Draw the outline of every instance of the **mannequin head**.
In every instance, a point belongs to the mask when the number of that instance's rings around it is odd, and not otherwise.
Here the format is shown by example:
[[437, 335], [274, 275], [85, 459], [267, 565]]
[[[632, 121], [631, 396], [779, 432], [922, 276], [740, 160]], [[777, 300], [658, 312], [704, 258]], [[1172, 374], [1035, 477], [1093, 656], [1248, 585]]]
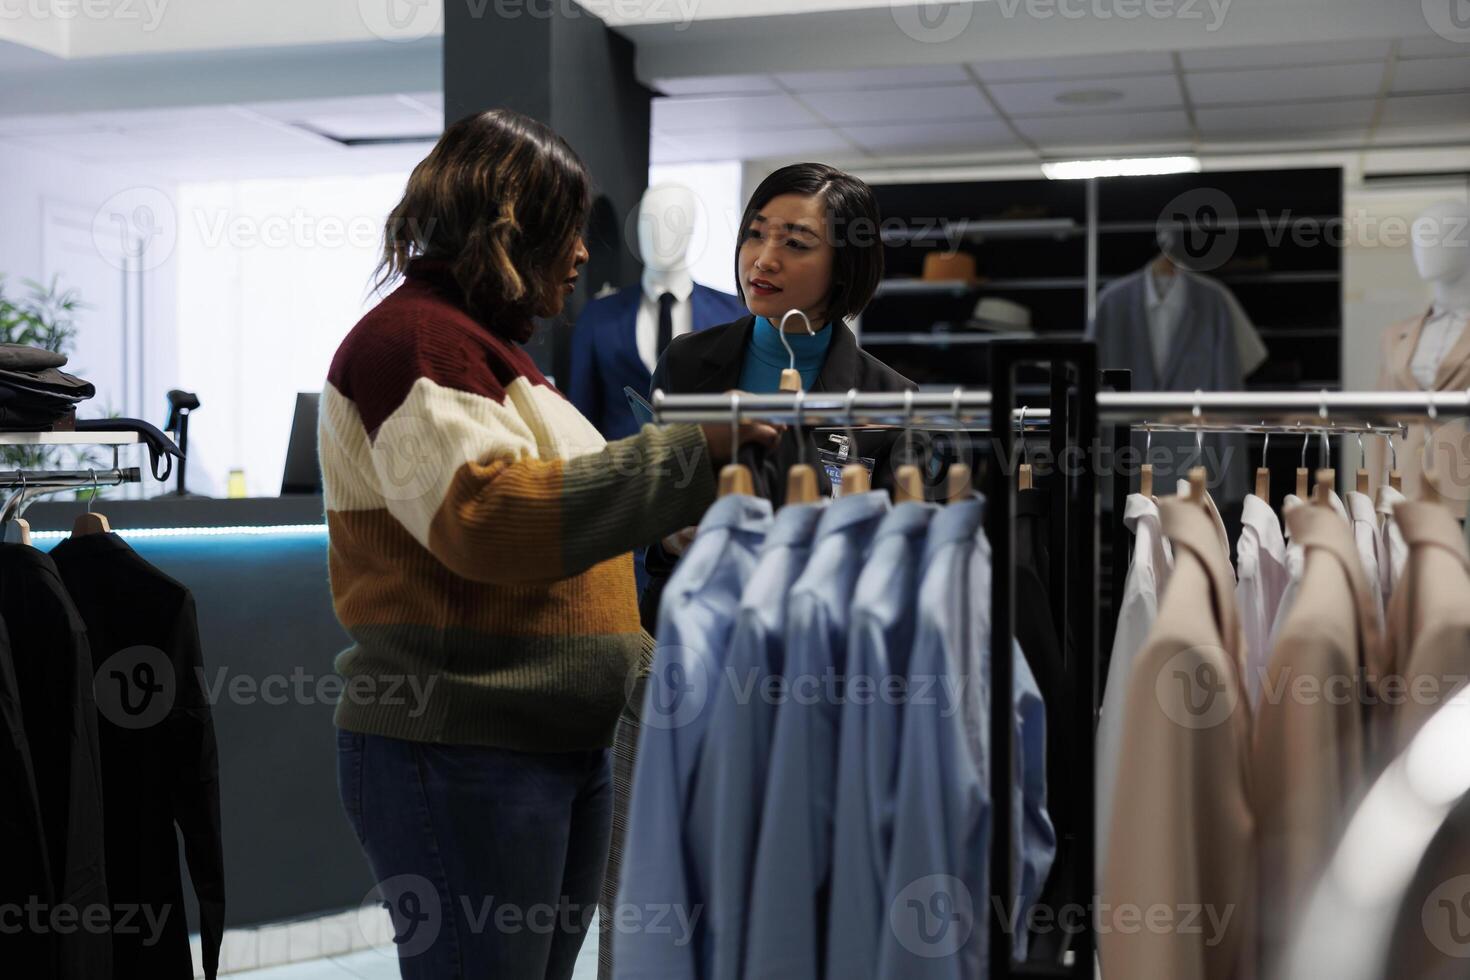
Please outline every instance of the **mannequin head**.
[[1433, 285], [1460, 283], [1465, 282], [1470, 271], [1470, 204], [1445, 200], [1431, 206], [1414, 221], [1413, 228], [1413, 255], [1420, 278]]
[[638, 245], [641, 259], [646, 269], [657, 273], [680, 272], [685, 271], [694, 228], [696, 202], [694, 192], [684, 185], [670, 183], [657, 185], [648, 189], [641, 199], [638, 215]]

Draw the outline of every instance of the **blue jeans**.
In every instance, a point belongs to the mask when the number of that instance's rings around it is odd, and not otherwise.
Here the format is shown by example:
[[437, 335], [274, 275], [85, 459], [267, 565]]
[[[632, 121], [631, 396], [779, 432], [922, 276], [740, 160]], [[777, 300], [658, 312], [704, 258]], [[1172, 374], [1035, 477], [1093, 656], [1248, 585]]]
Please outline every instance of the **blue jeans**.
[[596, 905], [610, 838], [612, 799], [608, 750], [539, 754], [476, 746], [448, 746], [338, 731], [339, 788], [347, 815], [373, 869], [380, 895], [393, 921], [401, 976], [407, 980], [569, 979]]

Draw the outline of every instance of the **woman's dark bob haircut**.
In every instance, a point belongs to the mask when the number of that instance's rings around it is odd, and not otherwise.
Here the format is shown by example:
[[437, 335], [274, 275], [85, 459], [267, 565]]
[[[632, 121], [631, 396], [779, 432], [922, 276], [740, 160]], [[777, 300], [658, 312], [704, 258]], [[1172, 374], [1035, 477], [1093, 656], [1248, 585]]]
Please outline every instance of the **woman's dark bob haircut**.
[[[866, 307], [883, 275], [884, 251], [880, 233], [880, 214], [872, 189], [862, 180], [823, 163], [798, 163], [776, 170], [763, 180], [753, 194], [742, 217], [740, 232], [743, 240], [755, 217], [772, 199], [785, 194], [820, 197], [826, 206], [828, 240], [834, 248], [832, 282], [824, 313], [828, 321], [857, 315]], [[736, 282], [743, 301], [744, 293], [736, 254]]]
[[569, 145], [548, 126], [511, 110], [497, 109], [470, 116], [451, 125], [411, 174], [403, 197], [388, 217], [377, 278], [380, 288], [405, 274], [412, 259], [421, 258], [445, 262], [461, 290], [468, 311], [482, 322], [526, 320], [553, 306], [570, 252], [586, 221], [590, 202], [590, 178], [584, 165]]

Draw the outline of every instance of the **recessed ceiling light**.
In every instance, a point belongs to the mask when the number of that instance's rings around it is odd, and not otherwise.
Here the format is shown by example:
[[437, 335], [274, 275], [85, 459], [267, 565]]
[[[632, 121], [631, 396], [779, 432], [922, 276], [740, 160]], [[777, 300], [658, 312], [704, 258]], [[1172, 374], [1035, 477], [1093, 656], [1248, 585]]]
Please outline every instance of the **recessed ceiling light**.
[[1057, 103], [1065, 105], [1088, 106], [1101, 105], [1119, 101], [1124, 98], [1124, 93], [1115, 89], [1083, 89], [1063, 92], [1054, 97]]

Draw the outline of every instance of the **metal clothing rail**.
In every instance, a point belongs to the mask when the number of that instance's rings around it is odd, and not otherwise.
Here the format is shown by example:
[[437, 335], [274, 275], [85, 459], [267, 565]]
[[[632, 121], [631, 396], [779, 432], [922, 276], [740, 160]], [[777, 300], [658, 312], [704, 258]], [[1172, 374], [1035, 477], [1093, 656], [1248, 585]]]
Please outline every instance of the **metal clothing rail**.
[[[1095, 395], [1099, 424], [1149, 424], [1157, 430], [1170, 424], [1190, 429], [1236, 423], [1228, 431], [1256, 431], [1247, 426], [1299, 432], [1312, 425], [1347, 433], [1396, 428], [1428, 419], [1470, 417], [1470, 392], [1263, 392], [1196, 392], [1100, 391]], [[727, 394], [676, 395], [655, 390], [652, 401], [654, 418], [663, 423], [727, 423], [737, 410], [740, 418], [806, 426], [883, 425], [941, 421], [949, 424], [989, 420], [993, 392], [982, 389], [961, 389], [957, 392], [889, 392], [740, 394], [737, 401]], [[1042, 427], [1051, 414], [1049, 408], [1026, 408], [1026, 423]], [[1011, 409], [1013, 423], [1021, 418], [1022, 408]], [[1340, 418], [1344, 425], [1330, 424]]]
[[0, 490], [12, 491], [0, 509], [0, 525], [22, 516], [27, 506], [38, 496], [69, 490], [120, 485], [141, 482], [141, 470], [137, 467], [115, 467], [103, 469], [71, 470], [0, 471]]

